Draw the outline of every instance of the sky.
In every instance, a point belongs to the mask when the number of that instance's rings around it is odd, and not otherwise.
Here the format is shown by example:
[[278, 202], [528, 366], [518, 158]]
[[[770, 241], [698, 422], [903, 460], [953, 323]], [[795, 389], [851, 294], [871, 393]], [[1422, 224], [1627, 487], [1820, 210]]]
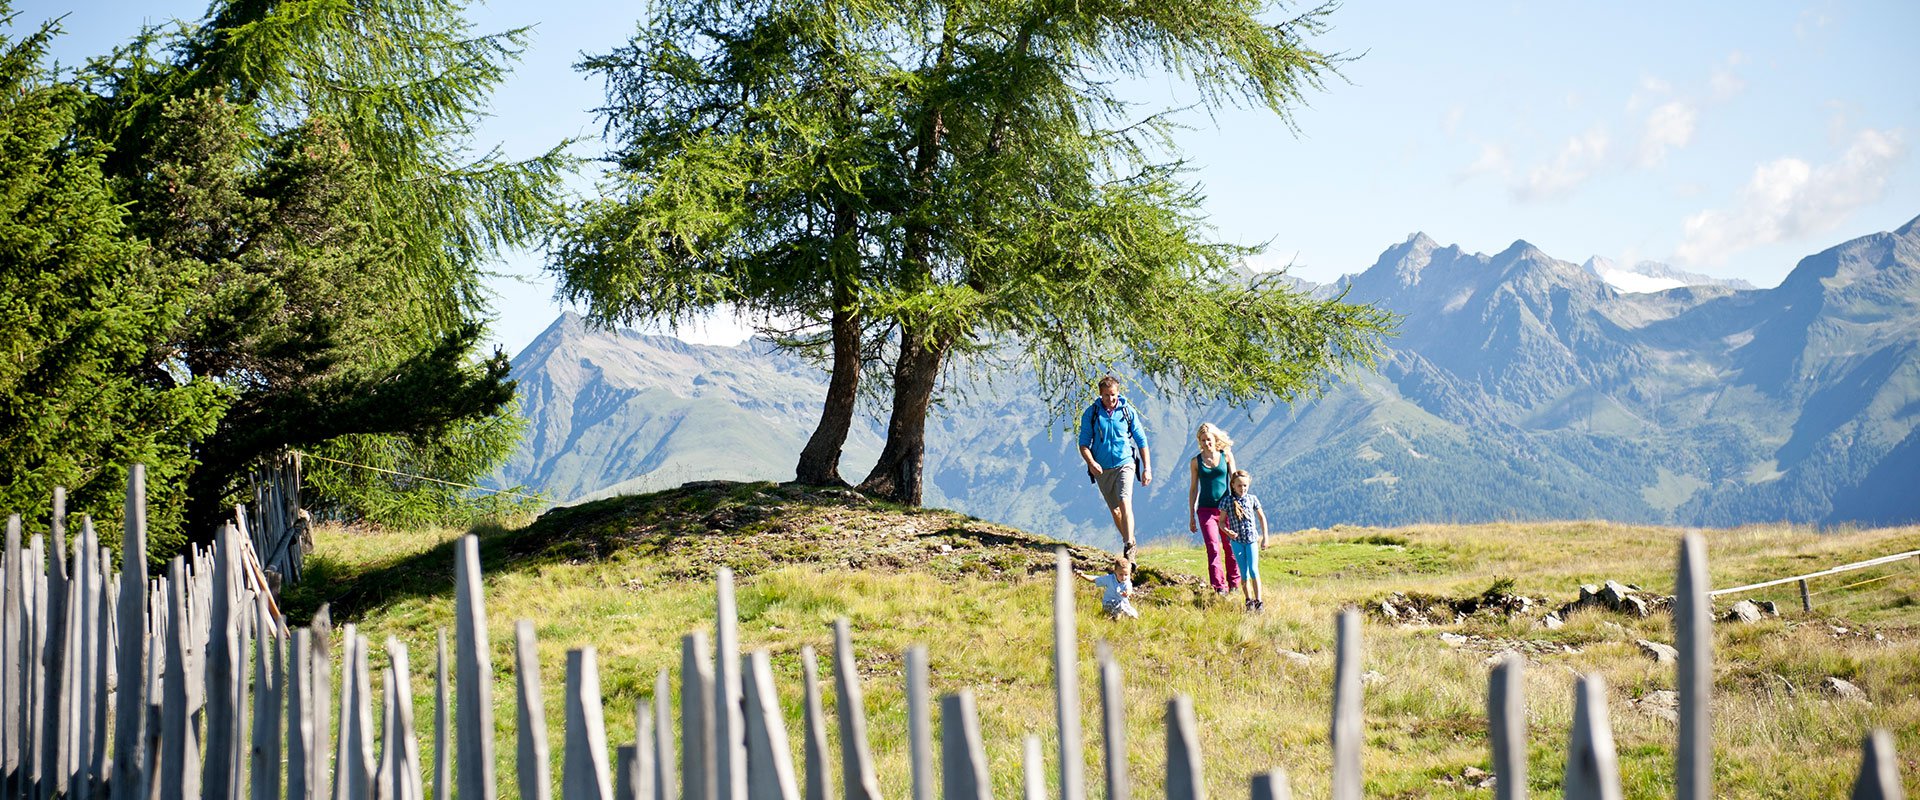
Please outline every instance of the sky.
[[[1354, 56], [1334, 79], [1294, 110], [1293, 129], [1262, 108], [1186, 112], [1178, 143], [1206, 197], [1205, 211], [1219, 239], [1268, 247], [1252, 264], [1323, 283], [1368, 268], [1384, 249], [1417, 231], [1470, 251], [1497, 252], [1522, 238], [1562, 260], [1660, 261], [1691, 271], [1773, 287], [1804, 257], [1852, 238], [1897, 227], [1920, 215], [1920, 92], [1920, 50], [1906, 41], [1920, 26], [1920, 2], [1488, 2], [1375, 2], [1340, 6], [1313, 46]], [[585, 54], [605, 53], [633, 35], [646, 3], [605, 0], [545, 0], [478, 5], [469, 10], [479, 32], [534, 25], [532, 40], [476, 135], [475, 147], [530, 157], [569, 137], [582, 157], [603, 153], [596, 108], [604, 87], [571, 67]], [[68, 65], [106, 51], [145, 25], [202, 18], [206, 0], [15, 0], [15, 29], [67, 14], [54, 56]], [[525, 346], [563, 310], [540, 252], [509, 253], [495, 268], [493, 339], [511, 353]], [[1175, 77], [1128, 82], [1142, 114], [1194, 103]], [[689, 340], [733, 343], [745, 330], [729, 318], [679, 333]], [[595, 166], [572, 185], [591, 193]]]

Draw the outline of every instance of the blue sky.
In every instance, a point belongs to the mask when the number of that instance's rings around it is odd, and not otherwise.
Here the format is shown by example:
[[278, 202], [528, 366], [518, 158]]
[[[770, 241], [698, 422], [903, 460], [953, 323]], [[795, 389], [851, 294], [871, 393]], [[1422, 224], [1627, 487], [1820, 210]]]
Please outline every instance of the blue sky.
[[[1262, 110], [1192, 114], [1178, 144], [1195, 167], [1218, 237], [1270, 246], [1256, 267], [1290, 266], [1297, 276], [1322, 282], [1367, 268], [1383, 249], [1417, 230], [1472, 251], [1495, 252], [1522, 238], [1560, 259], [1658, 260], [1694, 271], [1774, 286], [1798, 259], [1855, 236], [1895, 228], [1920, 214], [1920, 90], [1920, 51], [1904, 40], [1920, 29], [1920, 2], [1581, 3], [1563, 2], [1354, 2], [1337, 10], [1317, 46], [1360, 56], [1295, 115], [1296, 132]], [[529, 156], [566, 137], [582, 137], [581, 154], [597, 154], [599, 86], [571, 69], [582, 53], [605, 52], [630, 36], [646, 4], [603, 0], [549, 0], [478, 5], [471, 13], [480, 31], [534, 24], [536, 35], [475, 144]], [[201, 17], [204, 0], [25, 0], [14, 3], [24, 25], [71, 12], [55, 54], [68, 63], [108, 49], [145, 24]], [[560, 310], [539, 254], [525, 252], [498, 264], [495, 339], [515, 352], [546, 327]], [[1175, 80], [1131, 84], [1146, 110], [1192, 102]], [[722, 320], [688, 338], [732, 340], [738, 327]]]

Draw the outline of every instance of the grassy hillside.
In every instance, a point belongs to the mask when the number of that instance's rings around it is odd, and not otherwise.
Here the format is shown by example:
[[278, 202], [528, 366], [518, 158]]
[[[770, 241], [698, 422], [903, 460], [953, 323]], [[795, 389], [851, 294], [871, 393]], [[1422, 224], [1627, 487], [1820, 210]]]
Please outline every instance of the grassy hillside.
[[[903, 797], [908, 778], [900, 653], [912, 643], [929, 645], [934, 693], [973, 689], [998, 797], [1016, 797], [1020, 736], [1039, 732], [1051, 757], [1051, 541], [951, 513], [876, 506], [848, 493], [807, 493], [767, 484], [711, 483], [554, 511], [523, 527], [481, 529], [504, 792], [511, 794], [513, 741], [512, 622], [524, 617], [537, 623], [557, 776], [565, 650], [598, 647], [611, 742], [631, 741], [634, 709], [663, 667], [677, 671], [679, 636], [712, 625], [711, 575], [723, 563], [737, 571], [743, 649], [769, 648], [795, 748], [799, 748], [800, 647], [812, 644], [830, 676], [831, 621], [851, 618], [883, 791]], [[1098, 617], [1095, 589], [1084, 589], [1080, 631], [1089, 784], [1097, 796], [1100, 772], [1095, 641], [1110, 641], [1125, 669], [1131, 771], [1139, 797], [1161, 794], [1166, 698], [1189, 693], [1199, 720], [1209, 791], [1219, 798], [1244, 797], [1248, 774], [1279, 765], [1290, 771], [1299, 797], [1326, 797], [1333, 616], [1341, 606], [1374, 602], [1392, 592], [1468, 598], [1497, 585], [1558, 605], [1575, 599], [1580, 584], [1612, 580], [1670, 592], [1677, 530], [1595, 523], [1516, 524], [1319, 530], [1283, 536], [1263, 557], [1269, 611], [1256, 617], [1212, 598], [1197, 579], [1203, 558], [1195, 547], [1143, 549], [1143, 619], [1122, 624]], [[1488, 768], [1483, 713], [1487, 656], [1502, 648], [1526, 651], [1533, 790], [1557, 795], [1576, 672], [1603, 672], [1628, 796], [1670, 795], [1673, 726], [1634, 701], [1673, 684], [1672, 670], [1640, 654], [1635, 638], [1671, 642], [1668, 620], [1580, 611], [1555, 631], [1536, 625], [1542, 609], [1511, 618], [1480, 615], [1440, 625], [1398, 626], [1370, 616], [1365, 627], [1365, 668], [1380, 674], [1365, 690], [1368, 797], [1486, 797], [1460, 777], [1467, 767]], [[1874, 725], [1894, 731], [1909, 786], [1920, 769], [1920, 564], [1909, 562], [1816, 581], [1816, 613], [1800, 614], [1794, 587], [1769, 595], [1789, 614], [1755, 624], [1717, 626], [1714, 721], [1719, 795], [1843, 797], [1857, 767], [1859, 738]], [[459, 531], [376, 533], [323, 530], [307, 578], [287, 600], [297, 619], [330, 600], [336, 621], [356, 622], [377, 641], [395, 634], [412, 647], [416, 687], [432, 687], [434, 631], [451, 627], [452, 539]], [[1749, 528], [1707, 532], [1713, 586], [1730, 586], [1920, 547], [1920, 527], [1823, 533], [1803, 529]], [[1864, 688], [1870, 705], [1838, 699], [1819, 687], [1831, 675]], [[1075, 562], [1092, 569], [1104, 555], [1076, 547]], [[425, 696], [415, 719], [432, 720]]]

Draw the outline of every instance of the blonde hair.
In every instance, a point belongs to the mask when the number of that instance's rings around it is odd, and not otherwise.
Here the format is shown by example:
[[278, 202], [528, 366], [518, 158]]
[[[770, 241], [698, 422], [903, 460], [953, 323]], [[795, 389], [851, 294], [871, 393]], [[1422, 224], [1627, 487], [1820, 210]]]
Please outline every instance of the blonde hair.
[[1221, 428], [1209, 422], [1201, 424], [1196, 434], [1196, 438], [1203, 436], [1210, 436], [1216, 450], [1224, 451], [1232, 449], [1233, 442]]
[[1231, 473], [1230, 477], [1230, 481], [1235, 480], [1245, 480], [1250, 486], [1251, 480], [1251, 475], [1247, 470], [1241, 469]]

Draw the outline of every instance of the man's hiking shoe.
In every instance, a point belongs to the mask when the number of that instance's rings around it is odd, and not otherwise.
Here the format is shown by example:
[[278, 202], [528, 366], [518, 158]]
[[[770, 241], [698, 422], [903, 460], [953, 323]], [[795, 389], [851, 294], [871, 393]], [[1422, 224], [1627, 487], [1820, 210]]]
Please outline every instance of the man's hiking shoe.
[[1123, 548], [1122, 553], [1122, 557], [1131, 564], [1133, 564], [1137, 545], [1133, 543], [1126, 543]]

